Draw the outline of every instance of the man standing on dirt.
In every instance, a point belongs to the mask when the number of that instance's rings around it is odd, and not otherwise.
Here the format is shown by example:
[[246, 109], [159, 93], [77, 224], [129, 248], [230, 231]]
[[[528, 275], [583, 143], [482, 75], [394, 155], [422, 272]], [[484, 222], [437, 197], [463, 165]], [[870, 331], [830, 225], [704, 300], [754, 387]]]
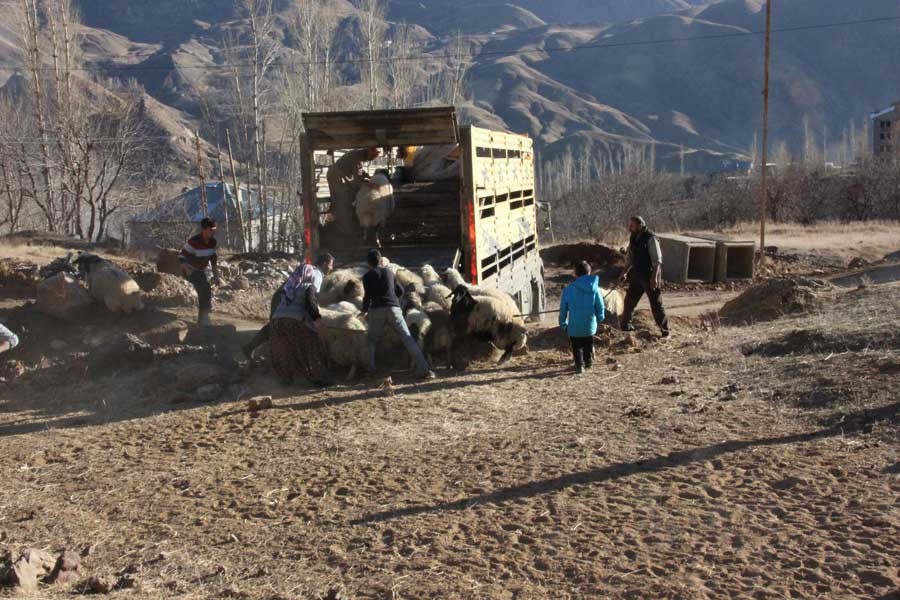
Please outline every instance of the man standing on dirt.
[[365, 177], [362, 171], [362, 164], [377, 159], [381, 151], [377, 148], [364, 148], [347, 152], [329, 167], [326, 175], [331, 198], [331, 210], [337, 230], [344, 239], [356, 239], [358, 235], [356, 220], [353, 204], [361, 182]]
[[645, 220], [639, 216], [633, 216], [629, 221], [630, 240], [626, 260], [626, 269], [622, 276], [628, 285], [620, 323], [622, 331], [634, 331], [631, 321], [634, 311], [642, 297], [646, 292], [656, 324], [660, 327], [663, 338], [668, 338], [670, 334], [667, 317], [662, 299], [662, 254], [657, 236], [647, 228]]
[[198, 326], [209, 326], [212, 307], [212, 291], [208, 272], [211, 268], [214, 279], [217, 284], [221, 281], [217, 260], [217, 241], [215, 237], [217, 225], [213, 219], [205, 218], [201, 221], [200, 233], [190, 238], [185, 244], [179, 256], [185, 278], [192, 284], [198, 295], [199, 306], [198, 321]]
[[399, 297], [403, 296], [403, 290], [396, 281], [393, 272], [382, 266], [382, 254], [377, 250], [371, 250], [367, 256], [368, 271], [363, 277], [364, 295], [362, 313], [368, 317], [368, 334], [369, 370], [373, 375], [376, 371], [376, 359], [377, 346], [387, 325], [397, 333], [410, 356], [415, 362], [418, 376], [424, 379], [434, 379], [435, 375], [415, 340], [412, 338], [400, 307]]

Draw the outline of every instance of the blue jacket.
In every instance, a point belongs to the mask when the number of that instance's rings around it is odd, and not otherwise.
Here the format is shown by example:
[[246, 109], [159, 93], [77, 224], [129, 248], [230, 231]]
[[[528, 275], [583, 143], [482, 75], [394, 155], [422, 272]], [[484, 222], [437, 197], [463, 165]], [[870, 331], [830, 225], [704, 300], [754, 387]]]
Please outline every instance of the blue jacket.
[[584, 275], [565, 288], [562, 295], [559, 316], [559, 325], [571, 337], [591, 337], [597, 332], [598, 324], [604, 320], [605, 316], [604, 302], [599, 287], [599, 278], [592, 275]]

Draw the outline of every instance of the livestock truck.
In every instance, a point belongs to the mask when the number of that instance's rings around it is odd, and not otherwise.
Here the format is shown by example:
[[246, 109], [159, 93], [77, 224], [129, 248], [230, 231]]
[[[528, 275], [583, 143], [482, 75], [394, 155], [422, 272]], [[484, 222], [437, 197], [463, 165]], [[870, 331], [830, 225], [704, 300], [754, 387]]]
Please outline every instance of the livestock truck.
[[454, 160], [459, 160], [457, 175], [429, 181], [410, 180], [394, 173], [395, 208], [381, 231], [382, 252], [394, 263], [415, 270], [428, 263], [440, 272], [449, 267], [456, 268], [470, 284], [501, 289], [515, 299], [523, 315], [539, 314], [545, 307], [543, 267], [539, 252], [538, 222], [533, 141], [526, 136], [469, 126], [458, 126], [454, 108], [318, 113], [303, 114], [304, 131], [300, 140], [300, 151], [305, 244], [309, 257], [321, 249], [333, 253], [340, 265], [362, 262], [368, 249], [361, 238], [349, 241], [338, 236], [330, 208], [331, 200], [326, 177], [329, 162], [343, 151], [369, 147], [385, 148], [387, 155], [398, 148], [454, 148]]

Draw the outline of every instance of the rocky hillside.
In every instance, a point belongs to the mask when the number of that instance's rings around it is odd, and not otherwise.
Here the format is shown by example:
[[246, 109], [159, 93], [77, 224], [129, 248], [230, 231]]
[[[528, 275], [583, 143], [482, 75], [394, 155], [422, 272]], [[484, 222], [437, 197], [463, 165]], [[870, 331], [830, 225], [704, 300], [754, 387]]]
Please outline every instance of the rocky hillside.
[[[451, 32], [462, 31], [474, 59], [468, 78], [471, 99], [462, 109], [466, 121], [524, 132], [536, 138], [546, 159], [572, 149], [593, 155], [613, 152], [624, 143], [655, 147], [659, 163], [674, 168], [684, 147], [689, 169], [715, 171], [731, 161], [748, 159], [759, 121], [763, 39], [754, 33], [765, 28], [762, 0], [554, 0], [463, 0], [452, 4], [435, 0], [390, 0], [387, 19], [393, 23], [405, 22], [415, 26], [416, 51], [439, 61]], [[243, 25], [236, 0], [197, 0], [191, 1], [81, 0], [82, 43], [87, 61], [104, 75], [134, 77], [154, 100], [186, 123], [198, 121], [205, 103], [224, 97], [222, 38]], [[772, 136], [798, 150], [806, 128], [820, 146], [837, 146], [852, 119], [860, 129], [867, 112], [900, 98], [894, 63], [886, 58], [900, 55], [900, 20], [852, 26], [779, 32], [774, 37], [772, 107]], [[775, 7], [775, 28], [786, 29], [900, 15], [896, 0], [787, 0]], [[346, 59], [357, 57], [357, 10], [349, 0], [322, 0], [340, 24], [335, 54]], [[18, 54], [14, 25], [0, 17], [0, 47], [6, 76], [12, 75]], [[277, 9], [288, 16], [294, 0], [277, 0]], [[350, 85], [358, 74], [349, 66], [343, 75]], [[280, 30], [281, 41], [288, 47], [298, 42]]]

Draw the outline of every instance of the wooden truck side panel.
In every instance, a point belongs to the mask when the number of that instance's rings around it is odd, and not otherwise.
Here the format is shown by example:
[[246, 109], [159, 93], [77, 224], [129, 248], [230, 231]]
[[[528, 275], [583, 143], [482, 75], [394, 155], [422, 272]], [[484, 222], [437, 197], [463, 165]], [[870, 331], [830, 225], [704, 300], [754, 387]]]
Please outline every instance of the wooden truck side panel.
[[537, 237], [537, 222], [533, 142], [530, 138], [520, 135], [471, 127], [462, 129], [460, 137], [463, 148], [463, 228], [466, 253], [463, 267], [472, 283], [502, 289], [516, 298], [525, 313], [537, 312], [543, 308], [543, 277]]

